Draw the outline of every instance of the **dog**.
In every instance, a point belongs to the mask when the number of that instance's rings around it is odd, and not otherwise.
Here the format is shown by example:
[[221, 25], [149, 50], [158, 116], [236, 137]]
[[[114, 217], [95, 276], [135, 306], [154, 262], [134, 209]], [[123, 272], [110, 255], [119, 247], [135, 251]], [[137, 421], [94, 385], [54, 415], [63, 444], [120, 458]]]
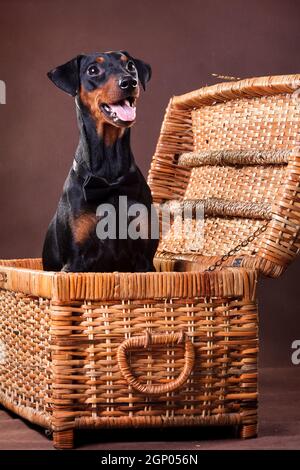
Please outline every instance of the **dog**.
[[[72, 167], [66, 179], [56, 212], [48, 228], [43, 249], [43, 268], [47, 271], [86, 272], [141, 272], [154, 271], [153, 259], [158, 243], [158, 237], [151, 236], [153, 224], [157, 224], [157, 217], [153, 212], [152, 198], [149, 186], [135, 162], [130, 145], [130, 129], [136, 120], [136, 103], [140, 93], [140, 83], [144, 89], [151, 76], [151, 67], [144, 61], [131, 57], [127, 50], [103, 53], [83, 54], [48, 72], [48, 76], [55, 85], [75, 98], [80, 137]], [[138, 226], [140, 236], [129, 237], [128, 232], [120, 234], [120, 225], [128, 229], [134, 218], [130, 212], [136, 203], [146, 208]], [[105, 219], [112, 220], [115, 215], [115, 225], [110, 236], [99, 236], [98, 224]], [[120, 209], [120, 196], [123, 196], [122, 201], [125, 212]], [[99, 207], [104, 209], [99, 216]]]

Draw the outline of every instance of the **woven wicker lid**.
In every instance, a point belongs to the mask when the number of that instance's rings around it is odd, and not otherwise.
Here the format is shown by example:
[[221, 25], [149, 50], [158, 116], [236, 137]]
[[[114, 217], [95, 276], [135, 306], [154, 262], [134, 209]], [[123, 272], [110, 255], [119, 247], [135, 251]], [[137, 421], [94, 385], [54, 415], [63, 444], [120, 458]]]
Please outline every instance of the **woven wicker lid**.
[[204, 210], [203, 239], [199, 241], [200, 231], [196, 219], [191, 222], [192, 228], [185, 233], [180, 231], [180, 222], [175, 215], [173, 225], [161, 242], [157, 253], [156, 264], [159, 269], [201, 270], [209, 268], [223, 257], [222, 265], [253, 267], [270, 276], [278, 276], [299, 252], [300, 199], [299, 194], [300, 168], [299, 138], [300, 108], [300, 74], [294, 75], [262, 77], [218, 84], [172, 98], [167, 108], [148, 180], [156, 203], [178, 200], [183, 211], [189, 205], [194, 215], [198, 206]]

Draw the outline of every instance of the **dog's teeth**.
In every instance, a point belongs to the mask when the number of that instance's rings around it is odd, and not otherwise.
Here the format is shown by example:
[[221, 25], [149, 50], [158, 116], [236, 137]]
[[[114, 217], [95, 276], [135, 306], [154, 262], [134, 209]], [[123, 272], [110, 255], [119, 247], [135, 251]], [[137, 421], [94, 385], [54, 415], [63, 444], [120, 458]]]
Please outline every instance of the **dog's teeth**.
[[132, 102], [134, 101], [129, 101], [127, 98], [125, 101], [125, 104], [131, 107], [135, 107], [134, 103]]

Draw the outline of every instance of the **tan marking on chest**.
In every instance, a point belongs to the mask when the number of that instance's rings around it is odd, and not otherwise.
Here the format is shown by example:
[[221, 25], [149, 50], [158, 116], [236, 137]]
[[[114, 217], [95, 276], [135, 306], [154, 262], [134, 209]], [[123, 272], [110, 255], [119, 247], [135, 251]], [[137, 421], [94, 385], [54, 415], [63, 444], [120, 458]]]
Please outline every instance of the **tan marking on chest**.
[[78, 217], [73, 219], [72, 224], [72, 230], [75, 242], [79, 244], [83, 244], [95, 230], [97, 221], [97, 216], [93, 213], [84, 213]]

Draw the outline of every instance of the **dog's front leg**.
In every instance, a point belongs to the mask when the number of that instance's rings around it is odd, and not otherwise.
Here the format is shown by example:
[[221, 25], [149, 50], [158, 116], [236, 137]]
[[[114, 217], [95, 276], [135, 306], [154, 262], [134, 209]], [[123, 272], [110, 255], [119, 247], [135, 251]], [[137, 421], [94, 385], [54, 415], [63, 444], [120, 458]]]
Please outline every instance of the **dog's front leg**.
[[74, 258], [76, 259], [72, 260], [71, 260], [64, 264], [61, 270], [63, 272], [75, 272], [73, 273], [80, 272], [87, 272], [91, 270], [86, 264], [83, 259], [79, 258], [79, 259]]
[[61, 271], [64, 272], [74, 272], [70, 264], [68, 263], [67, 263], [62, 267]]
[[86, 272], [90, 270], [91, 268], [87, 263], [86, 257], [81, 253], [77, 250], [73, 250], [72, 254], [63, 266], [61, 270], [63, 272]]

